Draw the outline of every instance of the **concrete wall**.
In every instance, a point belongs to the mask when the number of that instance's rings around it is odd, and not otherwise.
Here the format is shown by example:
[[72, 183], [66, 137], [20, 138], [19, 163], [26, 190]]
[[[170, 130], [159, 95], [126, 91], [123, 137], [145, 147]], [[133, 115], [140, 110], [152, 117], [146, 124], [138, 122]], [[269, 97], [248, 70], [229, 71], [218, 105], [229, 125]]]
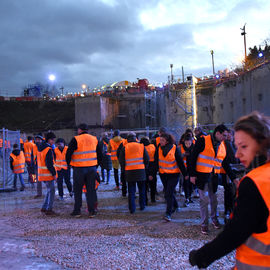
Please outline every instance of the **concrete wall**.
[[269, 104], [270, 98], [270, 63], [247, 73], [233, 80], [223, 83], [221, 86], [217, 87], [215, 92], [213, 95], [213, 123], [232, 123], [236, 121], [240, 116], [247, 114], [255, 110], [262, 112], [267, 115], [270, 115], [270, 108]]

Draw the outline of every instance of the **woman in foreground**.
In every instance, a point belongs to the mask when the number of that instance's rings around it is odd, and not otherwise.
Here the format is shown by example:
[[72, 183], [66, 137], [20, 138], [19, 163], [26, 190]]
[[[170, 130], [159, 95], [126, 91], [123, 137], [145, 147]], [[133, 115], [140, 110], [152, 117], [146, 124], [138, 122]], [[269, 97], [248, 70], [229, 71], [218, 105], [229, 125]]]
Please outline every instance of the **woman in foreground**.
[[244, 269], [252, 270], [263, 269], [270, 269], [270, 217], [269, 213], [270, 209], [270, 164], [268, 156], [270, 147], [270, 118], [263, 115], [257, 112], [254, 112], [249, 115], [240, 118], [235, 125], [235, 144], [237, 148], [236, 156], [245, 167], [248, 173], [242, 178], [238, 186], [237, 197], [235, 207], [229, 221], [226, 225], [224, 229], [214, 240], [197, 250], [192, 250], [189, 255], [190, 264], [199, 268], [207, 268], [211, 263], [236, 249], [236, 263], [234, 268], [239, 270]]

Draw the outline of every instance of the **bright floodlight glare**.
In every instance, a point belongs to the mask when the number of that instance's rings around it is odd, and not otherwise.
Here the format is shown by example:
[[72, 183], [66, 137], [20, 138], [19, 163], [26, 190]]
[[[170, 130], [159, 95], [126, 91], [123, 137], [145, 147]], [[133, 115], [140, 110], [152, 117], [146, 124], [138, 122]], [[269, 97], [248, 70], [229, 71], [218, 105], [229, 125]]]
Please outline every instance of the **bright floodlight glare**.
[[54, 81], [56, 78], [54, 74], [50, 74], [49, 77], [48, 77], [50, 81]]
[[261, 51], [258, 55], [260, 58], [263, 57], [263, 53]]
[[218, 74], [215, 76], [217, 80], [218, 78], [219, 80], [220, 76]]

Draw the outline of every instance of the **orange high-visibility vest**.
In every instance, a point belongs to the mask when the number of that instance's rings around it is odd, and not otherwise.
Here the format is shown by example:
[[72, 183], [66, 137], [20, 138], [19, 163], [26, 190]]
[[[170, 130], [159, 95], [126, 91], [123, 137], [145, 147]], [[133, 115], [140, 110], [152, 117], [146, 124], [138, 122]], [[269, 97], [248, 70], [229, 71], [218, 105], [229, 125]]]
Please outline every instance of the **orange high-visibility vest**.
[[129, 142], [131, 143], [127, 143], [125, 147], [125, 170], [132, 170], [145, 169], [144, 160], [143, 162], [144, 150], [144, 145], [136, 142]]
[[154, 144], [150, 144], [146, 146], [145, 147], [148, 153], [149, 157], [149, 162], [154, 162], [154, 158], [156, 149]]
[[122, 140], [118, 142], [115, 142], [112, 138], [109, 143], [110, 143], [111, 149], [111, 160], [117, 160], [117, 150], [122, 141]]
[[21, 139], [20, 137], [20, 144], [24, 144], [22, 137]]
[[[263, 233], [254, 233], [248, 238], [246, 242], [236, 249], [236, 265], [235, 269], [241, 270], [242, 269], [270, 269], [270, 214], [267, 220], [267, 231]], [[248, 177], [254, 182], [260, 193], [270, 213], [270, 164], [269, 162], [249, 172], [241, 181]]]
[[226, 156], [226, 150], [224, 142], [221, 142], [218, 149], [217, 154], [218, 155], [215, 155], [215, 151], [212, 144], [211, 135], [206, 135], [208, 136], [204, 136], [205, 140], [205, 147], [203, 151], [198, 155], [196, 166], [196, 170], [197, 172], [206, 173], [210, 173], [214, 170], [215, 173], [220, 173], [221, 168], [222, 166], [222, 162]]
[[25, 159], [24, 155], [22, 151], [19, 152], [21, 153], [17, 156], [12, 153], [10, 155], [13, 159], [12, 166], [13, 164], [13, 173], [15, 174], [19, 174], [24, 172], [25, 164]]
[[31, 154], [33, 149], [34, 143], [32, 142], [26, 142], [28, 143], [24, 143], [24, 148], [25, 158], [26, 162], [31, 162]]
[[[46, 165], [46, 156], [48, 152], [51, 148], [52, 147], [46, 147], [44, 150], [40, 151], [38, 151], [37, 156], [38, 174], [38, 181], [50, 181], [54, 180], [54, 177], [48, 169]], [[54, 159], [53, 157], [53, 162], [55, 163]], [[57, 171], [56, 173], [56, 178], [57, 176]]]
[[97, 138], [89, 134], [83, 134], [73, 137], [76, 139], [77, 143], [77, 148], [73, 153], [71, 159], [70, 165], [74, 166], [75, 167], [85, 167], [96, 166], [97, 164], [97, 155], [96, 150], [98, 142]]
[[180, 150], [182, 155], [182, 157], [185, 167], [187, 167], [187, 161], [185, 153], [185, 150], [182, 144], [178, 145], [180, 146]]
[[4, 147], [3, 146], [3, 139], [0, 138], [0, 148]]
[[172, 174], [175, 173], [180, 173], [180, 170], [178, 166], [175, 158], [176, 146], [177, 145], [173, 145], [172, 149], [169, 152], [166, 156], [165, 158], [163, 155], [162, 150], [160, 146], [159, 147], [158, 154], [159, 152], [159, 172], [162, 173]]
[[69, 147], [65, 146], [62, 152], [61, 152], [59, 148], [57, 147], [54, 149], [56, 157], [55, 162], [55, 167], [57, 171], [60, 171], [62, 169], [67, 170], [68, 168], [66, 161], [66, 153], [68, 148]]
[[124, 146], [128, 143], [127, 139], [124, 139], [121, 141], [123, 145]]
[[32, 151], [34, 162], [36, 163], [37, 158], [38, 148], [36, 144], [34, 144], [33, 147]]
[[156, 146], [158, 147], [160, 143], [160, 137], [157, 137], [156, 140]]

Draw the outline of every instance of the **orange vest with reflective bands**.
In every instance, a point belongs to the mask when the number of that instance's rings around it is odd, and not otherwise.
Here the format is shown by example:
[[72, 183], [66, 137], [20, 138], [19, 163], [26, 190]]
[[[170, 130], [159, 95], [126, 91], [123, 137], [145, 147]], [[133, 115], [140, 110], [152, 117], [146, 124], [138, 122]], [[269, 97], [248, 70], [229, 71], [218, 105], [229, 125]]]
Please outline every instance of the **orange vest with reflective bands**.
[[25, 164], [25, 159], [24, 154], [21, 150], [20, 152], [21, 153], [17, 156], [12, 153], [10, 155], [13, 159], [13, 164], [12, 162], [13, 168], [13, 173], [15, 174], [19, 174], [24, 172]]
[[110, 143], [111, 149], [111, 160], [117, 160], [117, 150], [122, 141], [122, 140], [118, 142], [115, 142], [112, 138], [109, 143]]
[[69, 147], [65, 146], [62, 152], [61, 152], [59, 148], [57, 147], [54, 149], [56, 157], [55, 162], [55, 167], [57, 171], [60, 171], [62, 169], [66, 170], [68, 169], [66, 161], [66, 153], [68, 148]]
[[26, 142], [28, 143], [24, 143], [24, 147], [25, 159], [27, 162], [31, 162], [31, 154], [33, 149], [34, 143], [32, 142]]
[[[38, 181], [50, 181], [54, 180], [54, 177], [48, 169], [46, 165], [46, 156], [48, 152], [51, 148], [52, 147], [46, 147], [45, 149], [40, 152], [39, 150], [37, 153], [37, 157], [38, 175]], [[54, 157], [53, 160], [53, 161], [55, 165]], [[56, 176], [57, 178], [57, 174], [56, 172]]]
[[145, 169], [145, 166], [143, 161], [144, 151], [144, 145], [136, 142], [130, 142], [125, 145], [125, 170], [132, 170]]
[[[259, 270], [270, 269], [270, 214], [267, 220], [267, 231], [263, 233], [254, 233], [248, 238], [246, 242], [236, 249], [236, 266], [234, 269], [242, 270], [249, 269]], [[270, 161], [264, 165], [259, 167], [258, 167], [247, 174], [241, 181], [244, 181], [245, 177], [249, 177], [255, 184], [259, 191], [270, 213]]]
[[172, 149], [169, 152], [164, 158], [161, 147], [159, 145], [159, 172], [162, 173], [172, 174], [175, 173], [180, 173], [180, 170], [178, 166], [175, 158], [176, 146], [177, 145], [173, 145]]
[[97, 164], [97, 155], [96, 150], [98, 142], [97, 138], [96, 137], [89, 134], [83, 134], [73, 137], [76, 139], [77, 143], [77, 148], [73, 153], [71, 159], [70, 165], [74, 166], [75, 167], [85, 167], [96, 166]]
[[128, 143], [127, 140], [128, 139], [123, 139], [121, 142], [123, 145], [124, 146]]
[[20, 138], [20, 144], [24, 144], [24, 142], [22, 138]]
[[158, 147], [160, 143], [160, 137], [157, 137], [156, 140], [156, 147]]
[[226, 150], [224, 142], [222, 141], [219, 146], [217, 153], [217, 155], [215, 155], [215, 151], [212, 144], [211, 135], [206, 135], [208, 136], [204, 136], [205, 140], [205, 146], [204, 151], [201, 152], [198, 156], [196, 166], [196, 170], [197, 172], [206, 173], [211, 173], [214, 168], [214, 173], [220, 173], [222, 166], [221, 167], [222, 162], [226, 156]]
[[187, 167], [187, 162], [184, 148], [182, 144], [180, 144], [180, 149], [182, 156], [182, 157], [185, 167]]
[[0, 139], [0, 146], [2, 149], [3, 145], [3, 139]]
[[154, 144], [150, 144], [146, 146], [145, 147], [148, 153], [149, 157], [149, 162], [154, 162], [154, 158], [156, 149]]

